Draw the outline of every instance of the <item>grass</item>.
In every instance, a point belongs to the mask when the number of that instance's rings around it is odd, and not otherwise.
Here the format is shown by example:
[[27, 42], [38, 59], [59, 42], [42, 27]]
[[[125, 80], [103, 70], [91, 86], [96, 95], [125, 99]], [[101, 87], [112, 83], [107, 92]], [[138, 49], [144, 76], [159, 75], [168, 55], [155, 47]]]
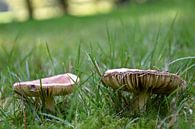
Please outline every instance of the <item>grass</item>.
[[[195, 39], [194, 35], [195, 31], [195, 27], [193, 11], [193, 6], [194, 2], [189, 1], [184, 3], [179, 2], [172, 5], [165, 2], [156, 2], [152, 4], [137, 5], [133, 5], [116, 10], [109, 14], [78, 18], [76, 17], [66, 16], [61, 18], [43, 21], [30, 21], [22, 23], [1, 24], [0, 27], [0, 90], [0, 128], [24, 128], [24, 116], [26, 112], [26, 122], [28, 128], [66, 128], [97, 129], [101, 128], [105, 129], [120, 128], [131, 129], [138, 128], [167, 128], [172, 118], [176, 115], [176, 121], [172, 128], [190, 129], [195, 127], [194, 100], [194, 96], [195, 54]], [[110, 88], [104, 86], [101, 82], [97, 69], [102, 73], [109, 68], [117, 68], [124, 67], [133, 68], [167, 70], [171, 72], [179, 74], [187, 83], [187, 89], [177, 94], [176, 92], [168, 96], [161, 96], [153, 95], [150, 99], [147, 105], [147, 112], [132, 114], [130, 104], [132, 100], [132, 93], [120, 92], [120, 90], [115, 91]], [[14, 93], [12, 87], [13, 83], [20, 80], [30, 80], [66, 72], [71, 72], [80, 76], [81, 82], [71, 95], [55, 97], [56, 105], [56, 113], [43, 112], [41, 104], [37, 104], [33, 98], [23, 98]], [[95, 61], [99, 67], [92, 65]]]

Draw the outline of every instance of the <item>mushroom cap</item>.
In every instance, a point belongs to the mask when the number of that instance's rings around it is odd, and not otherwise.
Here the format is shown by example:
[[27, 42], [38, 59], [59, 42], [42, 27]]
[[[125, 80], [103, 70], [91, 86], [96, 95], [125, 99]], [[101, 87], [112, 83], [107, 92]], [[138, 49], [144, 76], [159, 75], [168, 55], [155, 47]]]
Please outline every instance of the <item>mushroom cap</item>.
[[146, 70], [134, 69], [123, 68], [119, 69], [115, 69], [107, 70], [104, 74], [102, 78], [102, 82], [106, 85], [112, 87], [113, 89], [117, 89], [120, 88], [123, 90], [137, 93], [143, 91], [156, 94], [168, 94], [180, 87], [181, 88], [185, 88], [186, 82], [179, 77], [178, 75], [164, 71], [152, 70]]
[[66, 73], [64, 74], [56, 75], [51, 77], [43, 78], [42, 77], [41, 82], [40, 84], [40, 79], [31, 81], [19, 82], [14, 83], [13, 88], [16, 91], [23, 95], [30, 96], [38, 97], [39, 96], [42, 94], [46, 95], [47, 96], [56, 96], [65, 95], [71, 93], [73, 89], [73, 85], [79, 82], [79, 78], [75, 75], [70, 73]]

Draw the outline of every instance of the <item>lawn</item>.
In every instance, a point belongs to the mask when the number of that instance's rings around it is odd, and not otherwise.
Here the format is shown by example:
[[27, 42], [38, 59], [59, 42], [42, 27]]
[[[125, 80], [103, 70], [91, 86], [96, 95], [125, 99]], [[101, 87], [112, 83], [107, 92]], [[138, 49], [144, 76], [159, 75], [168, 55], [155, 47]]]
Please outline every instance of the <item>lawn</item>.
[[[194, 7], [195, 3], [191, 0], [184, 2], [164, 2], [158, 1], [141, 5], [134, 5], [126, 6], [120, 9], [116, 9], [112, 12], [108, 14], [84, 17], [65, 16], [60, 18], [41, 21], [29, 21], [21, 23], [14, 22], [9, 24], [0, 24], [0, 124], [0, 128], [24, 128], [24, 117], [25, 117], [27, 128], [57, 128], [64, 128], [95, 129], [117, 129], [122, 128], [126, 129], [143, 128], [168, 128], [170, 122], [175, 115], [177, 120], [172, 124], [173, 128], [186, 129], [190, 129], [195, 128], [195, 77], [195, 22]], [[101, 79], [92, 61], [96, 61], [101, 73], [109, 69], [122, 67], [144, 69], [150, 69], [163, 70], [179, 74], [187, 83], [187, 88], [183, 91], [175, 92], [167, 96], [159, 95], [154, 95], [148, 100], [146, 112], [132, 113], [132, 108], [131, 103], [133, 94], [116, 90], [103, 86], [100, 80]], [[12, 88], [13, 83], [17, 81], [31, 80], [54, 75], [65, 72], [71, 72], [78, 75], [81, 80], [72, 94], [65, 96], [61, 96], [55, 97], [56, 107], [56, 113], [45, 112], [42, 108], [41, 104], [37, 104], [34, 98], [23, 98], [15, 94]]]

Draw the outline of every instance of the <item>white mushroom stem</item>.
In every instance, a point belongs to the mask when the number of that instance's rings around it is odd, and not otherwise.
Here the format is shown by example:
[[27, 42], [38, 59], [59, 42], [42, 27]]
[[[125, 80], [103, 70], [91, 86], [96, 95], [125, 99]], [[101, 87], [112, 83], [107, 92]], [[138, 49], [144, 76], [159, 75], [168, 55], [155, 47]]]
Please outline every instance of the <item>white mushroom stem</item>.
[[55, 106], [54, 97], [52, 96], [45, 96], [45, 108], [50, 111], [55, 111]]
[[150, 96], [150, 94], [146, 92], [139, 92], [139, 93], [135, 95], [135, 96], [134, 104], [133, 105], [135, 110], [139, 110], [139, 111], [143, 109], [144, 111], [145, 107], [145, 106], [149, 96]]

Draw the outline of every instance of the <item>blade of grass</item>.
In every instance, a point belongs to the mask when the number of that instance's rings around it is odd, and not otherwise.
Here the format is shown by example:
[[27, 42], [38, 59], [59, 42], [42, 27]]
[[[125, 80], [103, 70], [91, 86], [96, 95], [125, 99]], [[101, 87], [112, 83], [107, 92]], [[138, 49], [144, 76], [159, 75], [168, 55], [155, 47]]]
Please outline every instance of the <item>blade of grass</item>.
[[192, 59], [195, 59], [195, 56], [189, 56], [187, 57], [182, 57], [169, 62], [168, 65], [171, 65], [180, 61]]
[[46, 44], [46, 48], [48, 55], [53, 67], [54, 72], [56, 72], [53, 58], [50, 51], [49, 47], [47, 42], [44, 44]]
[[30, 74], [28, 61], [26, 59], [25, 66], [26, 70], [27, 78], [30, 79]]
[[74, 128], [74, 127], [71, 123], [66, 120], [64, 120], [58, 117], [51, 114], [41, 113], [40, 114], [42, 115], [55, 120], [62, 123], [63, 124], [68, 126]]
[[95, 59], [96, 58], [93, 58], [91, 54], [87, 53], [89, 54], [87, 54], [95, 68], [96, 71], [100, 77], [102, 76], [102, 72], [101, 72], [97, 63]]
[[151, 53], [150, 64], [150, 68], [154, 67], [152, 66], [155, 65], [154, 62], [154, 55], [157, 48], [159, 42], [158, 41], [160, 33], [160, 26], [159, 28], [157, 34], [155, 38], [155, 43]]
[[192, 64], [192, 65], [186, 68], [180, 75], [182, 75], [187, 72], [192, 68], [195, 67], [195, 64]]

